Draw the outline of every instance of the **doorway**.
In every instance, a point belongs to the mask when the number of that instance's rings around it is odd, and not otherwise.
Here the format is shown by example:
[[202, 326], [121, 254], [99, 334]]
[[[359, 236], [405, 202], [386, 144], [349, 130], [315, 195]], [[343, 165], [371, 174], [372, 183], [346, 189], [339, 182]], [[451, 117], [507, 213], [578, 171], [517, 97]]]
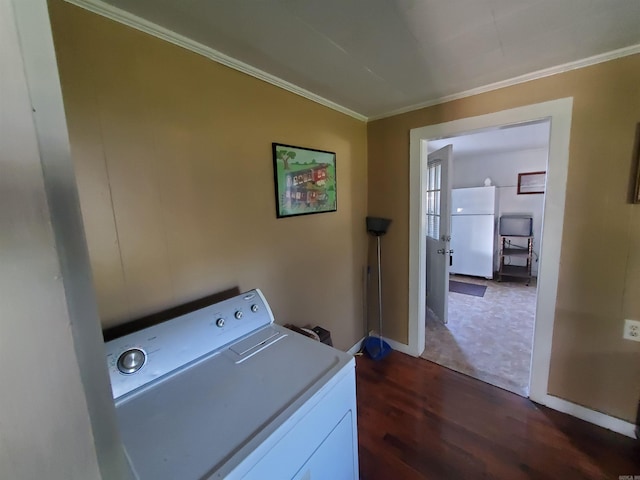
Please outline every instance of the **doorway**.
[[[423, 358], [523, 396], [528, 397], [536, 302], [536, 282], [538, 270], [544, 199], [544, 188], [538, 193], [519, 192], [518, 183], [522, 173], [546, 171], [549, 151], [549, 119], [527, 123], [504, 126], [460, 134], [449, 138], [428, 140], [428, 152], [448, 146], [452, 151], [450, 191], [451, 206], [449, 272], [446, 316], [441, 315], [442, 309], [427, 308], [425, 346]], [[531, 231], [525, 236], [500, 237], [499, 218], [530, 218]], [[430, 260], [435, 257], [427, 251], [427, 299], [429, 295]], [[427, 220], [427, 245], [431, 239]], [[507, 270], [511, 275], [499, 275], [500, 270]], [[508, 247], [501, 250], [501, 237]], [[429, 198], [427, 215], [429, 219]]]
[[551, 120], [551, 133], [546, 185], [546, 200], [544, 206], [544, 222], [540, 247], [541, 253], [538, 268], [538, 293], [531, 367], [530, 398], [544, 404], [551, 401], [547, 389], [558, 278], [568, 160], [569, 137], [571, 123], [572, 97], [537, 104], [415, 129], [410, 132], [410, 188], [409, 289], [409, 338], [408, 353], [418, 356], [425, 350], [425, 304], [426, 250], [424, 217], [425, 213], [425, 201], [422, 194], [425, 190], [424, 160], [428, 154], [428, 139], [452, 137], [467, 132], [513, 124], [518, 124], [547, 119]]

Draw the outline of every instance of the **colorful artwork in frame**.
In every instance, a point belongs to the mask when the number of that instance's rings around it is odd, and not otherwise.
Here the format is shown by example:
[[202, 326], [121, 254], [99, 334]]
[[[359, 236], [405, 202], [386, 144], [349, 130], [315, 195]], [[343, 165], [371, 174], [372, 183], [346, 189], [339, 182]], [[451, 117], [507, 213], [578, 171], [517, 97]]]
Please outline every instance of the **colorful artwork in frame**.
[[337, 205], [336, 154], [332, 152], [299, 147], [284, 144], [272, 143], [277, 218], [329, 212], [337, 211]]
[[634, 192], [632, 202], [636, 204], [640, 204], [640, 121], [636, 126], [636, 134], [634, 152], [634, 165], [636, 174], [635, 175]]

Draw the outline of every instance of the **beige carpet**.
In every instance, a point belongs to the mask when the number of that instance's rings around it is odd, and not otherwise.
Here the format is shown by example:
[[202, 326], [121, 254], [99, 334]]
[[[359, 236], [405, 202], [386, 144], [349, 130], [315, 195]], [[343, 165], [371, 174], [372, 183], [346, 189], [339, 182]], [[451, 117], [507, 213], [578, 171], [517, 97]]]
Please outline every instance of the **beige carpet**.
[[536, 291], [535, 281], [529, 287], [520, 282], [499, 282], [457, 275], [453, 275], [451, 279], [464, 282], [486, 285], [487, 289], [483, 298], [456, 293], [449, 293], [449, 322], [445, 326], [428, 313], [426, 323], [426, 348], [421, 357], [449, 368], [526, 397], [528, 393], [535, 309]]

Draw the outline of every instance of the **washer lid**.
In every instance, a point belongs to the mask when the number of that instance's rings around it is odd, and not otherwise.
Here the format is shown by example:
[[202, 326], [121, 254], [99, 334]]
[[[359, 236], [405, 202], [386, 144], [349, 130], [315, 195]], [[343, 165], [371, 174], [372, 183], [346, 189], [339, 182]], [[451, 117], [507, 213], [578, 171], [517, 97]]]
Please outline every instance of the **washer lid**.
[[[254, 334], [268, 340], [255, 342], [251, 347], [244, 338], [242, 346], [232, 345], [221, 353], [197, 363], [151, 387], [134, 393], [118, 402], [116, 410], [123, 441], [134, 468], [142, 480], [184, 480], [205, 478], [217, 473], [223, 477], [231, 471], [344, 366], [354, 361], [352, 356], [274, 325]], [[274, 342], [274, 330], [278, 335]]]

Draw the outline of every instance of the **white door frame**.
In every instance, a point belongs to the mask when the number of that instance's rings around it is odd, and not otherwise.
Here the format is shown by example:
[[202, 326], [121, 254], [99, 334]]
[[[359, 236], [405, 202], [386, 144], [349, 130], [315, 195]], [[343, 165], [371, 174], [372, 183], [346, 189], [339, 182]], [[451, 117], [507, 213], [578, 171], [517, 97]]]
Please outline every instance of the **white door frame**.
[[544, 119], [551, 119], [548, 163], [540, 257], [538, 272], [538, 289], [530, 381], [530, 398], [535, 401], [546, 403], [559, 270], [569, 152], [569, 144], [573, 99], [570, 97], [414, 129], [410, 130], [410, 155], [409, 254], [409, 310], [408, 327], [409, 337], [408, 354], [420, 356], [425, 347], [426, 236], [425, 221], [425, 201], [423, 193], [425, 186], [425, 168], [428, 140], [454, 136], [475, 130]]

